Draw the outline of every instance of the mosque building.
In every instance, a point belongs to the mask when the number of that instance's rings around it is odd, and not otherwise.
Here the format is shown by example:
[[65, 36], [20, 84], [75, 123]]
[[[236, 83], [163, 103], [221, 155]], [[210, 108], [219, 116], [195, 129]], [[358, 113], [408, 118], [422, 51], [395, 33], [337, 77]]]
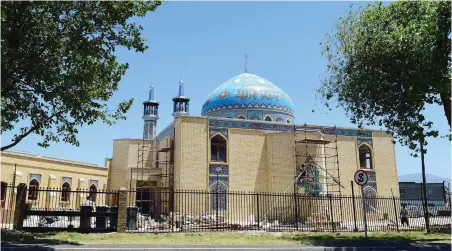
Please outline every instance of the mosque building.
[[[336, 127], [329, 125], [296, 124], [292, 100], [285, 92], [269, 81], [259, 76], [245, 72], [230, 79], [220, 85], [208, 95], [201, 109], [201, 116], [190, 116], [190, 98], [184, 95], [185, 82], [180, 81], [178, 95], [173, 98], [173, 121], [158, 133], [156, 129], [160, 114], [154, 86], [150, 87], [148, 99], [143, 102], [143, 138], [133, 139], [113, 139], [113, 157], [105, 159], [105, 167], [10, 152], [2, 152], [2, 187], [11, 182], [4, 179], [10, 177], [16, 165], [15, 183], [23, 182], [35, 186], [65, 186], [74, 189], [124, 189], [147, 191], [158, 189], [174, 191], [179, 190], [198, 190], [214, 192], [236, 191], [255, 192], [294, 192], [310, 195], [351, 195], [353, 189], [359, 194], [359, 187], [351, 182], [357, 170], [366, 169], [370, 179], [362, 191], [370, 198], [377, 196], [399, 196], [398, 181], [393, 137], [385, 131]], [[150, 205], [139, 205], [146, 208]]]
[[356, 171], [364, 168], [369, 175], [369, 180], [363, 191], [369, 197], [398, 195], [399, 191], [394, 146], [391, 135], [384, 131], [335, 127], [318, 125], [295, 124], [293, 101], [285, 92], [269, 81], [254, 74], [244, 73], [230, 79], [216, 88], [206, 99], [201, 109], [201, 116], [190, 116], [189, 97], [184, 95], [184, 82], [180, 81], [178, 96], [173, 99], [173, 111], [174, 121], [165, 127], [160, 133], [156, 134], [156, 125], [158, 121], [158, 103], [155, 99], [154, 86], [149, 90], [149, 99], [143, 103], [144, 109], [143, 117], [144, 127], [143, 139], [115, 139], [113, 145], [113, 157], [106, 161], [109, 172], [107, 184], [110, 189], [152, 189], [199, 190], [207, 191], [292, 192], [314, 195], [351, 195], [352, 186], [359, 192], [359, 186], [350, 184]]

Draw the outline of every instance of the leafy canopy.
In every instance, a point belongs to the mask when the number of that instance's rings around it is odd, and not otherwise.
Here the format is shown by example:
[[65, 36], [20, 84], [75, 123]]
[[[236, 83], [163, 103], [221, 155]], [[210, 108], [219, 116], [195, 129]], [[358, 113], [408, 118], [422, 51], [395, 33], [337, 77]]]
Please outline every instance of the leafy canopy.
[[383, 126], [397, 138], [402, 145], [408, 145], [412, 150], [419, 151], [419, 141], [426, 145], [425, 138], [430, 136], [437, 137], [440, 133], [433, 128], [433, 123], [425, 118], [422, 114], [426, 104], [435, 104], [442, 105], [450, 127], [450, 53], [451, 5], [450, 1], [397, 1], [384, 6], [380, 3], [372, 3], [364, 8], [360, 7], [355, 12], [351, 9], [347, 15], [341, 18], [335, 27], [333, 34], [328, 34], [322, 50], [328, 61], [326, 77], [318, 91], [323, 97], [327, 106], [330, 107], [330, 102], [334, 101], [345, 109], [350, 120], [361, 127], [365, 124]]
[[143, 53], [147, 48], [141, 35], [142, 27], [133, 22], [128, 21], [132, 16], [144, 17], [148, 11], [153, 11], [161, 2], [145, 1], [123, 1], [113, 2], [109, 1], [37, 2], [13, 1], [15, 2], [2, 2], [1, 9], [1, 68], [2, 97], [1, 104], [1, 133], [12, 130], [22, 121], [30, 122], [26, 126], [22, 126], [9, 144], [1, 147], [2, 151], [14, 146], [31, 133], [43, 136], [39, 146], [46, 147], [51, 142], [63, 141], [78, 146], [77, 127], [101, 121], [110, 125], [117, 120], [126, 118], [126, 113], [132, 105], [133, 99], [121, 102], [116, 109], [108, 109], [106, 103], [118, 89], [118, 83], [128, 68], [128, 64], [120, 64], [114, 54], [116, 47], [121, 46]]

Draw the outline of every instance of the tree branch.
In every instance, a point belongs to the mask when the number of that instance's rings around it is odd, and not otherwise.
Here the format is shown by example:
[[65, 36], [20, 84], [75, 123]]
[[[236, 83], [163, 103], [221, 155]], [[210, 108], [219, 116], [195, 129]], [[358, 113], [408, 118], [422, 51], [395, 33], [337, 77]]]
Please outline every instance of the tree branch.
[[16, 145], [27, 136], [31, 133], [35, 131], [39, 128], [40, 124], [39, 122], [39, 124], [32, 127], [24, 134], [20, 135], [20, 136], [15, 138], [14, 142], [8, 145], [1, 147], [1, 149], [0, 151], [3, 151], [13, 147]]

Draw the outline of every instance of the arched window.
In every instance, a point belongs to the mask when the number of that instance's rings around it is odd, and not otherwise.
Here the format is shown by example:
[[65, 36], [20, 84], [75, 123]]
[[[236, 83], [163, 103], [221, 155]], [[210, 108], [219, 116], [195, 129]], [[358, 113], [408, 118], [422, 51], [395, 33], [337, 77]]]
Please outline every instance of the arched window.
[[215, 135], [211, 140], [211, 161], [214, 162], [226, 162], [227, 154], [226, 144], [226, 140], [221, 136], [219, 135]]
[[70, 194], [71, 188], [69, 183], [67, 182], [65, 182], [62, 186], [61, 201], [69, 201], [70, 199]]
[[32, 179], [29, 184], [28, 196], [28, 200], [37, 200], [38, 196], [39, 181], [35, 179]]
[[245, 120], [245, 117], [241, 115], [241, 116], [238, 117], [238, 119], [242, 119]]
[[265, 119], [265, 121], [272, 121], [271, 117], [270, 116], [266, 116]]
[[368, 145], [362, 144], [359, 148], [359, 156], [360, 168], [363, 169], [372, 169], [372, 153], [370, 148]]
[[290, 119], [287, 119], [286, 121], [287, 123], [291, 123]]
[[282, 118], [278, 117], [276, 120], [276, 122], [284, 122]]
[[90, 193], [89, 195], [92, 201], [95, 202], [96, 202], [97, 192], [97, 188], [95, 184], [92, 184], [90, 187]]

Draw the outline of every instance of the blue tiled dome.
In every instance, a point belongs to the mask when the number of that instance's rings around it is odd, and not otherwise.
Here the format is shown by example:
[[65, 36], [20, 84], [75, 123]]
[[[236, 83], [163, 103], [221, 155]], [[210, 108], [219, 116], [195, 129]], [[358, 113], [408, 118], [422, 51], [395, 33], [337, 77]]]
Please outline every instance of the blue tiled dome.
[[238, 118], [256, 120], [262, 120], [284, 122], [293, 122], [293, 105], [289, 96], [283, 91], [275, 85], [267, 80], [253, 74], [245, 73], [234, 77], [222, 84], [209, 95], [202, 107], [201, 113], [203, 116], [220, 117]]

